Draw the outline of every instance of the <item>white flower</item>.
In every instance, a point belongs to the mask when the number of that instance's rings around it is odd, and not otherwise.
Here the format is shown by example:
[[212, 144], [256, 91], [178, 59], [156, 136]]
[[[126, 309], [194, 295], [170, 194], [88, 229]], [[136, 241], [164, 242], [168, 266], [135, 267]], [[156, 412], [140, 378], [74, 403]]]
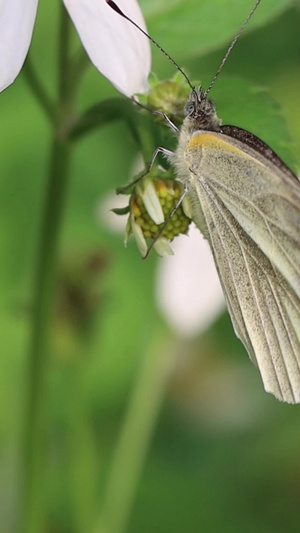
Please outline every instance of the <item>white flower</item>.
[[[108, 6], [105, 0], [64, 0], [65, 5], [81, 39], [83, 45], [96, 68], [121, 92], [129, 97], [136, 93], [144, 93], [148, 87], [147, 80], [151, 64], [150, 44], [147, 38], [130, 23], [119, 15]], [[38, 0], [0, 0], [0, 90], [2, 91], [13, 82], [21, 69], [28, 51], [32, 35], [38, 4]], [[146, 30], [145, 23], [140, 9], [136, 0], [118, 0], [118, 5], [122, 11], [139, 25]]]
[[224, 297], [213, 260], [212, 254], [207, 241], [202, 236], [199, 230], [191, 224], [188, 236], [182, 236], [174, 241], [173, 247], [174, 255], [159, 262], [156, 279], [156, 295], [159, 308], [169, 324], [180, 335], [186, 337], [197, 335], [204, 331], [223, 310], [225, 306]]
[[3, 90], [14, 81], [20, 70], [23, 64], [30, 44], [37, 8], [38, 0], [2, 0], [0, 3], [0, 90]]

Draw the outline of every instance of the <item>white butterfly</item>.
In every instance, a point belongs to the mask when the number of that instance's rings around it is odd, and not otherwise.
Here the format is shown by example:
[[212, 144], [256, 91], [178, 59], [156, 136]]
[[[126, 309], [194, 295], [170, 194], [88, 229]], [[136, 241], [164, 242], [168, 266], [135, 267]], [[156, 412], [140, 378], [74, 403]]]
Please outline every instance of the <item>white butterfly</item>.
[[210, 245], [235, 331], [243, 343], [253, 361], [258, 365], [266, 391], [273, 393], [278, 399], [291, 403], [300, 403], [300, 183], [297, 177], [267, 145], [248, 131], [232, 126], [222, 126], [216, 114], [215, 105], [207, 96], [223, 67], [233, 47], [261, 1], [257, 1], [229, 47], [212, 82], [207, 91], [194, 89], [184, 72], [166, 52], [132, 20], [122, 13], [112, 0], [105, 0], [109, 5], [138, 28], [166, 55], [186, 79], [192, 90], [185, 108], [185, 119], [180, 130], [162, 113], [169, 125], [179, 136], [178, 146], [174, 153], [161, 147], [155, 151], [149, 169], [159, 152], [163, 153], [174, 167], [178, 177], [185, 184], [185, 194], [190, 200], [193, 219]]
[[258, 365], [266, 391], [273, 393], [278, 399], [292, 403], [300, 403], [300, 183], [295, 175], [265, 143], [250, 133], [234, 126], [222, 126], [215, 112], [215, 107], [202, 90], [192, 92], [185, 109], [186, 117], [180, 130], [178, 146], [174, 153], [167, 152], [167, 156], [175, 168], [179, 178], [184, 181], [191, 203], [193, 219], [210, 244], [236, 335], [241, 339], [253, 361]]

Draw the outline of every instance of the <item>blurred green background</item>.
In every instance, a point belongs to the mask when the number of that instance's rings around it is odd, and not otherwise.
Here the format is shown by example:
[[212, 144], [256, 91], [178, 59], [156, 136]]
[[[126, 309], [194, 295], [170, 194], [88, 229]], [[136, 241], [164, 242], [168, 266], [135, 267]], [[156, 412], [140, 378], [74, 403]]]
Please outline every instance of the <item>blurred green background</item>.
[[[154, 532], [299, 532], [300, 508], [300, 407], [281, 404], [263, 391], [259, 374], [235, 336], [226, 312], [200, 337], [185, 342], [173, 333], [157, 310], [154, 291], [155, 274], [161, 260], [153, 255], [143, 262], [133, 242], [124, 250], [122, 235], [112, 232], [99, 215], [99, 204], [114, 188], [127, 183], [138, 150], [124, 123], [114, 121], [82, 138], [74, 147], [60, 249], [60, 261], [55, 300], [55, 315], [51, 329], [51, 354], [45, 403], [47, 443], [41, 489], [47, 519], [43, 531], [58, 532], [150, 533]], [[0, 95], [1, 262], [0, 451], [0, 498], [1, 532], [15, 531], [20, 510], [22, 494], [24, 407], [32, 306], [32, 290], [45, 189], [51, 131], [22, 73], [14, 84]], [[224, 122], [247, 128], [267, 142], [298, 171], [300, 138], [300, 3], [286, 0], [264, 0], [233, 52], [211, 95]], [[141, 0], [150, 33], [193, 78], [209, 84], [230, 41], [252, 7], [252, 1]], [[29, 56], [50, 93], [55, 95], [60, 2], [41, 2]], [[78, 113], [107, 98], [119, 96], [107, 81], [90, 65], [79, 89]], [[174, 68], [154, 49], [152, 70], [164, 79], [174, 73]], [[272, 98], [281, 106], [277, 110]]]

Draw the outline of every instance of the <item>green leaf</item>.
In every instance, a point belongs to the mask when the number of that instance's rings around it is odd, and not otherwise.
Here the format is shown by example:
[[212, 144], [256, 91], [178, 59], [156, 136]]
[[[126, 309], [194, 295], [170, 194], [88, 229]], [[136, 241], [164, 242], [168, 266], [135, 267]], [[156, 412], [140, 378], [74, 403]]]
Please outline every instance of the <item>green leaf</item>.
[[283, 116], [279, 105], [266, 90], [255, 84], [251, 84], [243, 80], [236, 79], [223, 76], [221, 81], [215, 85], [210, 96], [216, 104], [218, 113], [224, 124], [234, 125], [250, 131], [267, 143], [285, 162], [289, 166], [295, 170], [295, 162], [291, 152], [292, 144], [286, 122]]
[[127, 215], [130, 211], [130, 207], [128, 206], [121, 208], [115, 208], [111, 209], [112, 212], [118, 215]]
[[[175, 54], [177, 58], [187, 53], [202, 54], [214, 50], [232, 39], [243, 23], [253, 7], [255, 0], [233, 0], [229, 1], [219, 0], [173, 0], [165, 2], [145, 0], [141, 3], [151, 35], [171, 54]], [[264, 0], [260, 5], [245, 30], [246, 33], [264, 25], [282, 13], [292, 4], [292, 0]]]

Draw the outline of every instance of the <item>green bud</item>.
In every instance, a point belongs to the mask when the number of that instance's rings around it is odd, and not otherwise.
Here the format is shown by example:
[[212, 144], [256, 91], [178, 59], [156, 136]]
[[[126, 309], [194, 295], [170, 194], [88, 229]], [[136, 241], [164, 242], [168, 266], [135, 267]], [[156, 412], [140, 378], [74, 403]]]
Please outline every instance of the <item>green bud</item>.
[[140, 251], [144, 256], [148, 248], [147, 240], [154, 242], [154, 247], [159, 254], [164, 256], [172, 253], [169, 243], [180, 233], [186, 234], [191, 220], [186, 214], [182, 204], [181, 203], [168, 221], [170, 215], [174, 210], [183, 193], [183, 185], [178, 181], [174, 179], [165, 179], [168, 173], [157, 169], [153, 172], [140, 184], [136, 188], [130, 199], [130, 214], [127, 226], [125, 240], [127, 244], [129, 234], [133, 233]]
[[[178, 126], [181, 125], [184, 118], [183, 110], [190, 92], [190, 88], [181, 74], [176, 73], [172, 78], [168, 80], [160, 81], [152, 76], [150, 80], [151, 89], [147, 94], [140, 98], [142, 103], [151, 109], [165, 113], [172, 122]], [[157, 121], [165, 125], [165, 119], [157, 114]]]

